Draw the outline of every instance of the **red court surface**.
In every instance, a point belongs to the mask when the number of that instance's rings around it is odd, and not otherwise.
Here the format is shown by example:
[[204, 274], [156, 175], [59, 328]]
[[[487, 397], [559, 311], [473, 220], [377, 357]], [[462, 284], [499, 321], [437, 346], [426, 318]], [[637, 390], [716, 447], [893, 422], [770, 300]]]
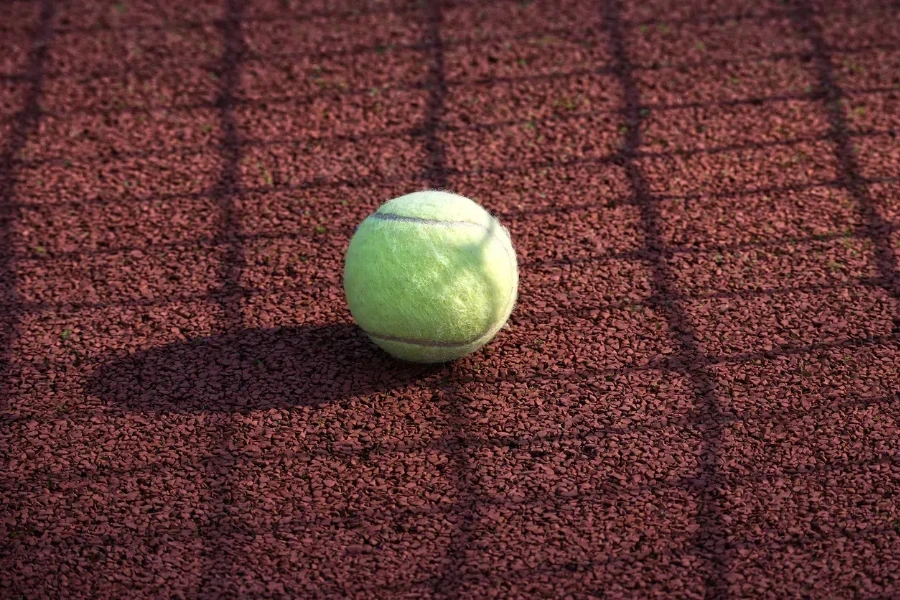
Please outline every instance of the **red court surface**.
[[[64, 598], [669, 599], [900, 598], [900, 275], [900, 3], [888, 0], [631, 0], [449, 1], [5, 0], [0, 15], [0, 598]], [[483, 350], [448, 365], [420, 366], [396, 362], [373, 345], [352, 322], [341, 288], [343, 254], [356, 225], [386, 199], [425, 188], [449, 189], [478, 201], [510, 229], [520, 262], [519, 302], [507, 326]]]

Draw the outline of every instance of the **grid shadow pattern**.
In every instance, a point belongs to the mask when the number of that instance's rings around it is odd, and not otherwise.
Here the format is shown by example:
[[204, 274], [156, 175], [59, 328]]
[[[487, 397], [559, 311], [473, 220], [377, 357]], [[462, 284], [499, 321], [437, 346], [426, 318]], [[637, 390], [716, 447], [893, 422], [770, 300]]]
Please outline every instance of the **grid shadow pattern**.
[[[684, 493], [695, 500], [687, 553], [701, 558], [702, 595], [711, 598], [736, 597], [731, 576], [752, 541], [734, 542], [733, 519], [723, 509], [729, 487], [795, 476], [831, 477], [859, 467], [896, 469], [896, 452], [887, 449], [865, 460], [832, 460], [813, 468], [774, 469], [753, 475], [736, 474], [725, 457], [733, 443], [732, 425], [770, 419], [784, 425], [826, 409], [735, 411], [722, 388], [722, 366], [760, 367], [820, 353], [886, 348], [893, 354], [898, 344], [896, 224], [886, 217], [872, 190], [896, 189], [896, 176], [871, 174], [861, 165], [854, 144], [864, 140], [896, 146], [894, 129], [849, 125], [844, 99], [895, 94], [895, 85], [872, 85], [850, 89], [838, 83], [836, 56], [843, 52], [827, 43], [819, 19], [839, 14], [805, 1], [739, 18], [739, 24], [787, 20], [810, 49], [772, 53], [767, 60], [811, 62], [817, 80], [814, 90], [725, 99], [658, 103], [644, 99], [647, 73], [667, 68], [640, 63], [628, 32], [644, 27], [692, 26], [731, 20], [733, 16], [685, 16], [664, 21], [628, 16], [633, 8], [614, 0], [598, 4], [600, 31], [590, 31], [586, 39], [598, 38], [609, 63], [592, 69], [458, 81], [449, 75], [449, 53], [480, 44], [476, 39], [463, 44], [446, 39], [446, 12], [468, 5], [430, 0], [421, 7], [396, 7], [383, 13], [416, 23], [423, 38], [395, 49], [417, 54], [426, 76], [420, 84], [394, 86], [393, 93], [421, 94], [422, 125], [400, 126], [388, 118], [390, 131], [318, 135], [297, 155], [312, 162], [317, 152], [346, 155], [343, 145], [360, 146], [381, 138], [384, 144], [402, 139], [404, 155], [374, 185], [364, 172], [275, 182], [264, 152], [278, 147], [296, 148], [296, 141], [285, 135], [273, 141], [244, 135], [242, 109], [307, 108], [322, 98], [331, 110], [346, 98], [374, 97], [389, 90], [330, 83], [319, 91], [286, 98], [247, 98], [242, 89], [250, 65], [276, 59], [260, 51], [250, 50], [245, 28], [260, 23], [281, 23], [279, 15], [255, 15], [241, 0], [226, 0], [220, 18], [208, 23], [185, 22], [180, 29], [213, 28], [219, 37], [221, 63], [211, 69], [215, 74], [211, 103], [192, 100], [167, 106], [172, 113], [209, 114], [219, 139], [198, 144], [190, 153], [217, 152], [217, 161], [206, 182], [165, 196], [151, 186], [70, 200], [23, 200], [15, 190], [25, 171], [33, 174], [70, 160], [58, 151], [45, 157], [28, 157], [43, 114], [63, 121], [96, 114], [125, 119], [167, 107], [77, 107], [65, 115], [58, 108], [44, 110], [45, 72], [56, 11], [51, 0], [42, 3], [25, 72], [4, 74], [11, 86], [24, 89], [22, 109], [12, 114], [4, 154], [0, 157], [0, 279], [9, 316], [2, 339], [4, 360], [12, 364], [19, 328], [46, 313], [166, 310], [176, 304], [210, 303], [212, 317], [195, 339], [222, 339], [223, 361], [232, 360], [228, 348], [260, 335], [265, 347], [286, 342], [276, 328], [275, 334], [247, 317], [248, 307], [270, 295], [310, 294], [314, 304], [335, 299], [316, 282], [335, 288], [335, 246], [320, 250], [327, 264], [317, 278], [303, 279], [303, 267], [291, 266], [300, 281], [294, 287], [252, 283], [256, 244], [302, 242], [310, 234], [257, 226], [253, 204], [274, 196], [276, 203], [294, 202], [292, 196], [340, 187], [341, 192], [367, 193], [417, 186], [452, 188], [456, 183], [507, 182], [540, 171], [620, 172], [623, 192], [611, 200], [532, 207], [505, 203], [498, 213], [526, 232], [529, 218], [542, 228], [602, 211], [632, 211], [634, 244], [604, 252], [542, 252], [538, 242], [525, 242], [524, 273], [552, 268], [598, 268], [603, 264], [635, 264], [646, 271], [647, 289], [643, 298], [601, 300], [543, 314], [526, 307], [522, 316], [514, 316], [510, 334], [525, 346], [523, 330], [546, 336], [548, 329], [585, 326], [584, 321], [604, 318], [596, 315], [640, 310], [653, 316], [662, 327], [655, 335], [673, 341], [673, 352], [652, 354], [646, 361], [574, 366], [570, 361], [565, 377], [578, 382], [573, 395], [597, 394], [595, 381], [656, 371], [684, 380], [689, 405], [677, 425], [696, 439], [696, 464], [692, 474], [661, 475], [649, 483], [633, 485], [615, 473], [592, 490], [574, 494], [585, 504], [625, 497], [628, 492]], [[556, 504], [537, 494], [508, 501], [486, 493], [475, 458], [480, 451], [527, 452], [539, 458], [556, 444], [576, 443], [593, 460], [606, 439], [660, 434], [672, 423], [595, 427], [577, 434], [527, 431], [507, 437], [486, 435], [474, 407], [484, 400], [472, 390], [482, 374], [466, 364], [439, 369], [411, 369], [385, 384], [374, 377], [355, 384], [339, 382], [360, 396], [382, 400], [393, 391], [417, 388], [436, 401], [440, 414], [429, 416], [440, 424], [431, 440], [338, 451], [333, 439], [313, 452], [325, 461], [335, 453], [373, 462], [396, 453], [435, 452], [454, 500], [441, 506], [450, 524], [438, 565], [424, 580], [380, 587], [381, 594], [428, 590], [436, 597], [467, 597], [484, 512], [494, 506], [519, 512]], [[538, 117], [461, 124], [452, 113], [470, 89], [498, 90], [515, 84], [538, 85], [603, 77], [615, 89], [613, 107], [605, 111], [620, 134], [608, 152], [507, 165], [456, 167], [458, 146], [472, 133], [498, 133], [510, 128], [542, 125]], [[193, 584], [202, 592], [231, 588], [230, 575], [243, 569], [242, 558], [222, 542], [236, 539], [248, 545], [255, 537], [280, 532], [242, 523], [239, 508], [254, 496], [232, 473], [260, 458], [258, 451], [241, 449], [247, 414], [294, 410], [289, 381], [280, 389], [285, 398], [198, 411], [207, 430], [197, 456], [181, 457], [159, 469], [153, 463], [118, 473], [114, 468], [99, 468], [105, 475], [163, 477], [186, 466], [200, 467], [204, 516], [199, 521], [201, 570]], [[752, 351], [714, 351], [697, 326], [697, 300], [765, 302], [785, 293], [801, 291], [821, 294], [880, 291], [891, 303], [893, 330], [863, 336], [834, 335], [811, 341], [791, 341]], [[852, 202], [853, 226], [848, 232], [708, 245], [672, 242], [667, 228], [673, 204], [687, 213], [704, 210], [704, 201], [752, 196], [788, 197], [811, 189], [845, 193]], [[213, 201], [207, 232], [169, 241], [55, 249], [35, 260], [18, 240], [12, 243], [25, 210], [41, 213], [73, 201], [79, 208], [162, 203], [164, 211], [179, 203]], [[139, 297], [81, 298], [75, 292], [58, 301], [52, 295], [20, 292], [20, 261], [112, 262], [140, 251], [142, 258], [172, 251], [210, 255], [214, 260], [208, 287], [195, 293], [162, 291]], [[710, 292], [698, 283], [698, 289], [684, 290], [683, 261], [715, 260], [724, 254], [803, 246], [811, 249], [837, 242], [863, 245], [871, 250], [870, 276], [846, 280]], [[698, 149], [658, 149], [655, 115], [807, 102], [824, 111], [828, 128], [820, 135]], [[743, 186], [739, 182], [722, 192], [660, 192], [653, 163], [747, 152], [752, 157], [815, 143], [831, 149], [835, 171], [777, 185]], [[298, 350], [304, 343], [313, 353], [344, 362], [331, 376], [351, 379], [347, 358], [369, 360], [357, 333], [346, 323], [320, 329], [314, 319], [292, 334]], [[617, 564], [606, 550], [584, 560], [510, 567], [504, 576], [572, 574]], [[85, 163], [162, 160], [174, 163], [191, 159], [162, 149], [90, 154]], [[39, 408], [6, 410], [2, 421], [16, 432], [57, 421], [61, 415]], [[867, 394], [859, 390], [835, 401], [843, 408], [896, 408], [897, 394]], [[92, 363], [101, 375], [91, 395], [119, 399], [103, 385], [105, 353], [86, 350], [77, 360]], [[886, 540], [888, 547], [897, 534], [896, 524], [861, 531], [841, 531], [833, 535], [852, 538]], [[143, 362], [168, 361], [177, 365], [190, 341], [173, 343], [174, 352], [140, 349]], [[523, 367], [512, 379], [538, 388], [559, 371]], [[297, 22], [383, 15], [379, 11], [313, 11]], [[83, 478], [71, 473], [31, 470], [32, 482], [52, 480], [54, 485], [75, 484]], [[544, 118], [555, 125], [600, 118], [603, 111], [569, 111]], [[343, 390], [331, 390], [326, 373], [308, 373], [335, 407], [348, 402]], [[321, 54], [315, 60], [349, 60], [383, 50], [366, 47]], [[63, 27], [59, 33], [88, 37], [110, 31], [85, 24]], [[75, 409], [67, 418], [82, 423], [104, 416], [106, 408]], [[351, 233], [352, 218], [343, 219], [331, 244], [339, 246]], [[311, 201], [300, 201], [291, 225], [313, 223], [305, 219]], [[265, 185], [249, 182], [247, 163], [256, 160]], [[349, 511], [339, 519], [338, 527], [357, 528], [360, 517]], [[169, 30], [168, 25], [123, 25], [113, 30]], [[724, 61], [685, 62], [681, 69], [710, 69]], [[42, 364], [52, 369], [54, 364], [71, 364], [71, 356], [56, 354]], [[271, 451], [289, 461], [310, 453]], [[312, 515], [294, 516], [295, 524], [317, 524]], [[486, 53], [506, 39], [487, 36]], [[648, 560], [646, 553], [622, 552], [636, 561]], [[428, 508], [408, 508], [409, 515], [429, 515]], [[321, 582], [323, 589], [340, 590], [340, 582]], [[858, 47], [898, 51], [885, 43]], [[891, 474], [880, 484], [889, 490], [896, 481]], [[353, 218], [363, 215], [366, 208], [353, 206]], [[892, 15], [893, 4], [875, 7]], [[4, 484], [3, 496], [15, 497], [11, 488]]]

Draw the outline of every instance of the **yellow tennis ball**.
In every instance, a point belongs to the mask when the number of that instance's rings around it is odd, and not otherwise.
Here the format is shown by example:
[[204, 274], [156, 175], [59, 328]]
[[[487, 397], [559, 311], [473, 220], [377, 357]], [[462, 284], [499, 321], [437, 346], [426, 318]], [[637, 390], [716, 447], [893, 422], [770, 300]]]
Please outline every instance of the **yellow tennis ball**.
[[471, 353], [491, 341], [508, 319], [517, 300], [518, 288], [517, 258], [508, 231], [482, 207], [470, 199], [444, 191], [427, 190], [408, 194], [386, 202], [364, 220], [354, 233], [346, 253], [343, 285], [349, 309], [355, 321], [374, 343], [395, 357], [412, 362], [433, 363], [453, 360]]

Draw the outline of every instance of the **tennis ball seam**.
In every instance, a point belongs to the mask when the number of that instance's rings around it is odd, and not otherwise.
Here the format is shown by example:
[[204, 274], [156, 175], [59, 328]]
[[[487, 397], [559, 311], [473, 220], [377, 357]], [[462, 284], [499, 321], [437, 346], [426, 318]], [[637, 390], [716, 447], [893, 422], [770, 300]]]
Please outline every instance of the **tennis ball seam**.
[[[514, 271], [519, 270], [516, 259], [502, 239], [498, 238], [496, 234], [492, 229], [480, 223], [469, 221], [454, 221], [405, 216], [388, 213], [376, 212], [369, 215], [368, 219], [412, 223], [424, 225], [453, 226], [473, 226], [483, 230], [497, 240], [504, 249]], [[471, 345], [478, 342], [492, 333], [497, 324], [496, 323], [474, 338], [463, 342], [444, 342], [433, 340], [424, 340], [391, 336], [365, 331], [369, 336], [383, 340], [425, 347], [459, 348]], [[517, 297], [517, 290], [514, 286], [507, 302], [507, 309], [504, 313], [511, 312]], [[498, 226], [503, 227], [495, 220]]]
[[423, 347], [446, 348], [450, 349], [457, 348], [461, 348], [476, 343], [488, 334], [482, 334], [477, 338], [473, 340], [462, 342], [452, 342], [426, 341], [393, 336], [389, 336], [368, 332], [365, 332], [371, 337], [386, 341], [394, 342]]
[[406, 222], [420, 224], [451, 226], [473, 226], [488, 231], [486, 227], [480, 223], [469, 221], [459, 221], [449, 220], [429, 219], [418, 217], [412, 217], [387, 213], [377, 212], [370, 215], [368, 218], [379, 220], [399, 222]]

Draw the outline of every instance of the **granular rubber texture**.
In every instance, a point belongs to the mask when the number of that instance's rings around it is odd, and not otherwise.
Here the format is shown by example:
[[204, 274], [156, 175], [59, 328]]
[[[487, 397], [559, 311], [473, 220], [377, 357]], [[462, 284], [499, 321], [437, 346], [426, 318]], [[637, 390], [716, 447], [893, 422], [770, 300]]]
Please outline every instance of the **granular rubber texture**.
[[[900, 306], [900, 6], [894, 0], [421, 0], [231, 0], [167, 1], [10, 0], [0, 4], [0, 598], [242, 598], [501, 599], [517, 598], [811, 599], [900, 597]], [[448, 189], [478, 201], [509, 228], [520, 262], [519, 301], [506, 327], [479, 352], [443, 366], [399, 364], [377, 348], [350, 319], [341, 287], [342, 259], [355, 226], [387, 199], [426, 188]]]

